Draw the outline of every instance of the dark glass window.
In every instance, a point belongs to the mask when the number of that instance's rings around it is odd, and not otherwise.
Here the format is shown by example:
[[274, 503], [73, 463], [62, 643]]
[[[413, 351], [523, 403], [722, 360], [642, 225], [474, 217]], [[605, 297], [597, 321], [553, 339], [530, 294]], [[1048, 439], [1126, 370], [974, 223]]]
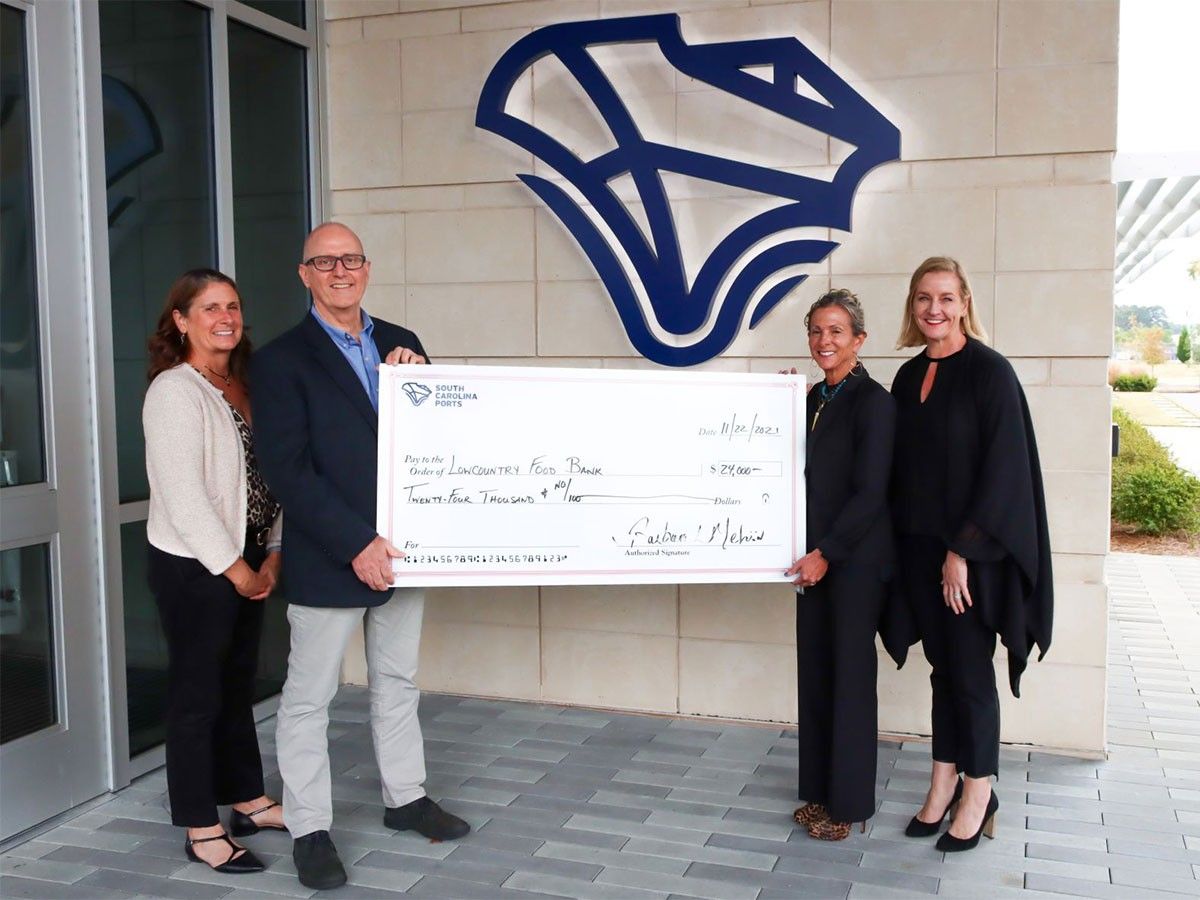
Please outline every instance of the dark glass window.
[[297, 322], [307, 306], [306, 292], [295, 271], [309, 223], [308, 160], [305, 62], [305, 49], [232, 21], [229, 25], [229, 74], [231, 105], [231, 139], [237, 280], [245, 305], [245, 317], [255, 344], [260, 345]]
[[[306, 49], [229, 19], [230, 134], [214, 136], [208, 11], [180, 0], [101, 0], [100, 11], [120, 499], [125, 504], [148, 498], [140, 411], [146, 387], [146, 345], [171, 282], [186, 269], [217, 266], [214, 143], [227, 138], [232, 159], [233, 233], [237, 277], [252, 338], [258, 346], [300, 320], [308, 301], [295, 267], [309, 222]], [[146, 581], [147, 540], [144, 521], [127, 521], [121, 527], [126, 666], [130, 753], [136, 755], [163, 742], [168, 655], [155, 603]], [[281, 690], [288, 650], [286, 601], [278, 594], [268, 601], [255, 699], [266, 699]], [[293, 24], [303, 25], [303, 3], [247, 3]]]
[[0, 743], [4, 743], [51, 726], [58, 721], [55, 693], [55, 671], [53, 641], [53, 613], [48, 544], [0, 551]]
[[155, 603], [147, 582], [147, 556], [146, 521], [123, 523], [120, 528], [123, 587], [129, 752], [132, 757], [165, 741], [165, 722], [167, 675], [167, 650]]
[[135, 0], [104, 0], [99, 5], [103, 99], [120, 501], [129, 502], [148, 498], [140, 414], [146, 383], [146, 345], [172, 281], [185, 270], [217, 265], [209, 31], [208, 11], [180, 0], [146, 3]]
[[[122, 503], [148, 498], [141, 411], [146, 386], [147, 344], [172, 281], [186, 269], [217, 266], [209, 12], [180, 0], [146, 3], [135, 0], [102, 0], [99, 7], [111, 288], [119, 496]], [[132, 522], [121, 526], [128, 715], [131, 755], [147, 750], [164, 739], [166, 652], [157, 613], [147, 585], [145, 522]]]
[[305, 19], [304, 0], [241, 0], [245, 5], [256, 9], [283, 21], [301, 28], [305, 27]]
[[[244, 302], [244, 316], [255, 346], [260, 346], [298, 322], [307, 309], [307, 294], [295, 271], [309, 223], [308, 134], [305, 49], [231, 20], [228, 32], [232, 174], [234, 200], [234, 234], [237, 280]], [[267, 601], [255, 699], [262, 700], [279, 692], [286, 674], [289, 641], [285, 596], [278, 592]]]
[[39, 344], [36, 241], [31, 160], [29, 95], [24, 12], [0, 5], [0, 159], [3, 169], [0, 179], [0, 487], [45, 481], [45, 472], [40, 349]]

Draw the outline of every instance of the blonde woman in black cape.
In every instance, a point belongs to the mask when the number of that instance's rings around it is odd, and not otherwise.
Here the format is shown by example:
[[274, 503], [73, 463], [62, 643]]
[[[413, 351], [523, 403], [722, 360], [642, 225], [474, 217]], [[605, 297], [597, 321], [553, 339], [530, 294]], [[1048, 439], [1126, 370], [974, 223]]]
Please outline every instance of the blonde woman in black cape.
[[810, 352], [825, 378], [810, 390], [807, 400], [806, 483], [807, 553], [788, 570], [797, 587], [798, 723], [798, 785], [800, 798], [807, 801], [793, 816], [815, 839], [842, 840], [849, 836], [851, 823], [864, 822], [874, 814], [877, 752], [876, 634], [895, 557], [887, 502], [892, 460], [894, 405], [888, 391], [871, 378], [857, 358], [866, 336], [863, 312], [856, 295], [846, 290], [833, 290], [815, 301], [806, 318]]
[[897, 348], [923, 346], [922, 352], [900, 367], [892, 386], [897, 412], [893, 505], [898, 541], [900, 582], [932, 670], [932, 775], [926, 800], [905, 831], [909, 837], [935, 836], [948, 813], [953, 817], [949, 830], [937, 840], [938, 851], [964, 851], [976, 846], [981, 835], [992, 836], [999, 804], [990, 782], [998, 774], [1000, 719], [993, 660], [997, 634], [1007, 649], [1011, 693], [1019, 697], [1019, 680], [1034, 645], [1044, 654], [1050, 643], [1052, 616], [1051, 562], [1041, 471], [1027, 402], [1009, 361], [986, 345], [967, 276], [958, 262], [945, 256], [926, 259], [912, 275]]

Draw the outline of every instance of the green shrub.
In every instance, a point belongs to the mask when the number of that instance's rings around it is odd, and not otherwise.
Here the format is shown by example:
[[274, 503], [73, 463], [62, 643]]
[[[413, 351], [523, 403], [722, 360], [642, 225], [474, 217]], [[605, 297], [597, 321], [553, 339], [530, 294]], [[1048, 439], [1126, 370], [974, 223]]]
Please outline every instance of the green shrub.
[[1157, 387], [1157, 378], [1148, 374], [1123, 374], [1115, 377], [1112, 386], [1115, 391], [1128, 392], [1151, 392]]
[[1112, 500], [1112, 515], [1119, 521], [1136, 526], [1140, 530], [1150, 534], [1159, 534], [1176, 531], [1193, 531], [1200, 527], [1200, 480], [1171, 464], [1151, 462], [1137, 465], [1124, 471], [1120, 478], [1114, 477]]
[[1123, 409], [1114, 408], [1111, 416], [1120, 429], [1119, 454], [1113, 463], [1114, 475], [1119, 470], [1126, 469], [1147, 463], [1174, 464], [1169, 451], [1151, 435], [1147, 429], [1131, 417]]
[[1177, 466], [1164, 446], [1154, 439], [1147, 429], [1122, 410], [1113, 409], [1113, 419], [1120, 427], [1119, 455], [1113, 460], [1112, 479], [1112, 515], [1117, 521], [1151, 534], [1159, 534], [1170, 531], [1200, 531], [1200, 481]]

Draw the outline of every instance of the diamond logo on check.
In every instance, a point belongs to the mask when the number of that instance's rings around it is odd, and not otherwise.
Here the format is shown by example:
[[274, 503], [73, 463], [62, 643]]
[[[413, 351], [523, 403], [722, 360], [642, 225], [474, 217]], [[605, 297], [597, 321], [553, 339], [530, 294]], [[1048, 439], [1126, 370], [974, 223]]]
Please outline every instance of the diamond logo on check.
[[429, 397], [432, 392], [430, 388], [422, 384], [415, 382], [407, 382], [401, 387], [411, 402], [413, 406], [419, 406]]

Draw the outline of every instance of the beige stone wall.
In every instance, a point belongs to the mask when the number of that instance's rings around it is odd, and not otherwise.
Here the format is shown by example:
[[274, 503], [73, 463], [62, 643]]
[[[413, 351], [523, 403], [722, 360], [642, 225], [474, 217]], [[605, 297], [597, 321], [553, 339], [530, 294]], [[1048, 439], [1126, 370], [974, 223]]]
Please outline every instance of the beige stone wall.
[[[976, 301], [997, 348], [1013, 360], [1032, 405], [1045, 470], [1056, 572], [1056, 639], [1048, 659], [1030, 667], [1019, 704], [1004, 692], [1004, 740], [1092, 752], [1103, 748], [1107, 593], [1101, 568], [1107, 548], [1109, 394], [1104, 365], [1110, 349], [1115, 200], [1109, 176], [1115, 143], [1117, 3], [1103, 0], [1016, 0], [747, 2], [743, 0], [542, 0], [454, 6], [433, 0], [325, 0], [326, 125], [331, 214], [359, 231], [374, 262], [368, 310], [414, 327], [438, 361], [619, 368], [641, 366], [589, 264], [551, 215], [513, 177], [534, 170], [529, 155], [473, 127], [473, 110], [483, 78], [500, 54], [520, 36], [550, 21], [666, 10], [680, 11], [689, 42], [796, 34], [901, 128], [904, 157], [867, 177], [856, 200], [853, 234], [834, 234], [845, 243], [755, 331], [744, 334], [711, 368], [768, 372], [808, 359], [801, 317], [812, 299], [833, 284], [859, 291], [868, 314], [867, 366], [885, 384], [908, 352], [892, 351], [909, 271], [925, 256], [939, 252], [961, 258], [973, 276]], [[420, 678], [428, 689], [631, 709], [778, 721], [795, 720], [793, 599], [786, 587], [726, 586], [440, 590], [429, 593]], [[710, 89], [630, 57], [619, 86], [660, 138], [711, 145], [752, 134], [755, 159], [802, 171], [824, 172], [843, 158], [829, 140], [773, 133]], [[881, 661], [881, 730], [928, 733], [928, 671], [918, 649], [903, 672]], [[539, 123], [555, 120], [589, 127], [558, 81], [537, 74], [518, 83], [513, 101]], [[678, 204], [677, 219], [692, 245], [754, 201], [700, 191]], [[347, 677], [361, 678], [361, 663], [352, 660]]]

